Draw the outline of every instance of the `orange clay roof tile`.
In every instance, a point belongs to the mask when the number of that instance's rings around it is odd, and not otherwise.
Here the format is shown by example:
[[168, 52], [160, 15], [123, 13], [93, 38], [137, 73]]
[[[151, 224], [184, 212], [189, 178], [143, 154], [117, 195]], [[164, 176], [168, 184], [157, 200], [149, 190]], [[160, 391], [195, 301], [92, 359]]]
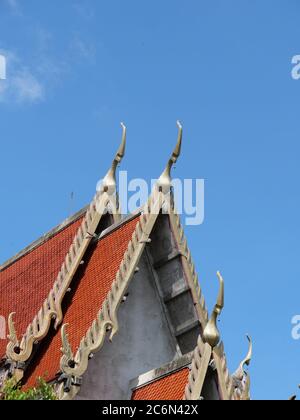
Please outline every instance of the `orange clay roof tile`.
[[145, 385], [133, 391], [132, 396], [132, 400], [181, 400], [183, 399], [185, 387], [188, 380], [189, 370], [187, 367], [175, 372], [173, 372], [155, 381]]
[[[70, 224], [52, 236], [5, 268], [0, 273], [0, 315], [5, 317], [6, 321], [11, 311], [16, 313], [14, 319], [17, 333], [20, 338], [25, 332], [27, 327], [36, 315], [50, 291], [56, 278], [82, 219], [80, 218]], [[7, 341], [2, 339], [0, 342], [0, 359], [5, 356]]]
[[[99, 312], [106, 297], [111, 288], [132, 235], [139, 220], [139, 216], [125, 223], [91, 246], [84, 259], [84, 265], [80, 266], [71, 284], [71, 292], [67, 294], [64, 300], [63, 305], [64, 316], [63, 323], [68, 325], [68, 337], [73, 351], [76, 352], [81, 340], [84, 336]], [[52, 329], [46, 340], [43, 341], [25, 376], [25, 388], [34, 386], [38, 377], [45, 377], [47, 381], [54, 379], [60, 368], [61, 348], [61, 334], [60, 329], [56, 332]]]

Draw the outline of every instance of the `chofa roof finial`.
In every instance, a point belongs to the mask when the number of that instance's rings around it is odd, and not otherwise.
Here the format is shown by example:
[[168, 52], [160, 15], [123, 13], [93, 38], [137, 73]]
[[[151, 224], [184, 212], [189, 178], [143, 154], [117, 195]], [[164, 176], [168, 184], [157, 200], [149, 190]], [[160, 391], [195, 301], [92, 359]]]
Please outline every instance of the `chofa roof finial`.
[[220, 286], [219, 287], [219, 292], [216, 305], [213, 310], [211, 317], [208, 322], [204, 330], [203, 335], [204, 341], [210, 345], [213, 348], [217, 346], [220, 340], [220, 335], [219, 331], [217, 327], [217, 318], [221, 313], [224, 306], [224, 281], [220, 273], [221, 272], [217, 272], [218, 277]]
[[246, 335], [247, 338], [249, 343], [248, 352], [246, 356], [241, 362], [236, 372], [235, 372], [233, 376], [239, 380], [241, 381], [243, 378], [245, 374], [245, 368], [244, 370], [245, 365], [249, 366], [252, 358], [252, 354], [253, 348], [251, 337], [248, 335]]
[[125, 154], [126, 142], [126, 126], [122, 123], [121, 122], [122, 132], [122, 138], [121, 143], [110, 168], [107, 174], [104, 178], [102, 182], [102, 191], [106, 192], [110, 195], [114, 194], [116, 190], [116, 170], [118, 165], [122, 160]]
[[164, 171], [160, 177], [158, 181], [158, 187], [162, 189], [163, 192], [167, 192], [170, 190], [171, 182], [171, 170], [173, 166], [177, 161], [178, 157], [179, 157], [181, 152], [182, 138], [182, 133], [183, 131], [181, 123], [177, 121], [178, 132], [178, 136], [176, 145], [170, 158]]

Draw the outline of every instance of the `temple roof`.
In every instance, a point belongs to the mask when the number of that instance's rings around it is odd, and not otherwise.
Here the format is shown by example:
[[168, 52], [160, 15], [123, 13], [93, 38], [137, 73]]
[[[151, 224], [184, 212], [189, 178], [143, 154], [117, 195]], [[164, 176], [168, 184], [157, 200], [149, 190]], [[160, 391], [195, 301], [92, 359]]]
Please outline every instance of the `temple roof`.
[[[10, 370], [26, 388], [34, 386], [37, 378], [45, 375], [48, 381], [55, 381], [57, 394], [60, 399], [74, 399], [79, 391], [82, 377], [87, 370], [91, 355], [101, 350], [108, 332], [111, 340], [119, 329], [117, 313], [147, 245], [151, 243], [151, 237], [163, 208], [169, 220], [168, 228], [174, 241], [175, 254], [164, 256], [167, 263], [179, 257], [182, 268], [184, 285], [162, 297], [162, 304], [168, 314], [178, 350], [180, 355], [180, 338], [193, 331], [191, 338], [195, 349], [189, 363], [175, 369], [135, 388], [132, 395], [132, 399], [199, 399], [204, 388], [206, 377], [214, 364], [219, 388], [218, 396], [224, 399], [236, 399], [236, 395], [248, 398], [249, 381], [242, 367], [251, 360], [248, 356], [242, 363], [235, 378], [231, 377], [228, 371], [225, 356], [216, 322], [222, 310], [224, 301], [224, 282], [219, 272], [220, 289], [217, 302], [209, 319], [195, 268], [179, 217], [170, 199], [171, 191], [171, 168], [179, 156], [181, 147], [182, 129], [178, 123], [179, 130], [177, 143], [165, 170], [155, 185], [145, 205], [135, 214], [122, 220], [119, 210], [115, 174], [117, 166], [124, 154], [126, 133], [124, 125], [121, 145], [102, 184], [88, 207], [29, 247], [0, 268], [0, 311], [8, 318], [9, 340], [0, 342], [0, 356], [5, 356]], [[184, 312], [184, 322], [180, 322], [177, 302], [189, 302], [190, 308]], [[186, 292], [188, 297], [184, 300], [179, 300]]]

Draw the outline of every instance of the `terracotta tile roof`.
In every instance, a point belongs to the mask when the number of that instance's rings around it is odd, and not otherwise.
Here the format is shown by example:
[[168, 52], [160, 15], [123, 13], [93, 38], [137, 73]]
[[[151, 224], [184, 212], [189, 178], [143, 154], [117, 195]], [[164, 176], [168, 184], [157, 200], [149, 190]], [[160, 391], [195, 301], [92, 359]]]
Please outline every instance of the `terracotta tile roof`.
[[184, 395], [184, 391], [188, 380], [189, 370], [188, 368], [184, 368], [178, 371], [173, 372], [168, 375], [135, 390], [132, 395], [132, 400], [182, 400]]
[[[17, 334], [20, 336], [25, 333], [27, 327], [34, 317], [42, 305], [52, 287], [82, 219], [82, 217], [73, 222], [33, 249], [2, 270], [0, 273], [0, 314], [7, 319], [8, 315], [12, 312], [17, 312], [14, 318]], [[5, 355], [7, 343], [7, 340], [0, 340], [0, 359]]]
[[[63, 304], [64, 317], [63, 324], [69, 324], [68, 331], [68, 337], [72, 348], [75, 353], [82, 339], [96, 317], [107, 295], [110, 290], [128, 245], [139, 219], [139, 216], [125, 223], [91, 246], [84, 259], [85, 264], [80, 267], [73, 280], [71, 286], [71, 292], [66, 295]], [[35, 385], [36, 379], [45, 376], [48, 381], [54, 379], [60, 368], [61, 349], [61, 334], [60, 329], [55, 334], [54, 330], [41, 345], [25, 377], [25, 388]]]

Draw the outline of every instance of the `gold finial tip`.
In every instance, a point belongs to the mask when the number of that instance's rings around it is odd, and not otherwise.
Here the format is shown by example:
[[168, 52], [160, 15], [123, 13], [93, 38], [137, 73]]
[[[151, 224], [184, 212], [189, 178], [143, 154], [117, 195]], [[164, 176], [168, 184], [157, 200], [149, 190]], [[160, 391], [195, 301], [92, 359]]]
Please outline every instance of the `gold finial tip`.
[[224, 306], [224, 282], [219, 272], [217, 272], [219, 280], [219, 291], [218, 295], [217, 300], [210, 318], [204, 330], [203, 335], [204, 341], [207, 343], [213, 348], [217, 346], [220, 340], [220, 334], [216, 324], [218, 316], [220, 315]]
[[252, 350], [253, 352], [252, 345], [252, 340], [249, 334], [246, 335], [246, 336], [249, 343], [249, 346], [247, 355], [244, 360], [243, 359], [241, 366], [241, 370], [243, 367], [243, 365], [245, 365], [249, 366], [251, 362], [252, 356]]
[[120, 163], [125, 155], [126, 143], [126, 127], [123, 122], [121, 122], [122, 132], [122, 137], [121, 142], [113, 161], [111, 167], [108, 172], [104, 178], [102, 182], [102, 190], [108, 192], [109, 195], [113, 194], [116, 190], [116, 171], [117, 167]]
[[180, 122], [178, 120], [177, 122], [178, 132], [178, 136], [176, 145], [172, 155], [171, 159], [174, 165], [174, 162], [175, 164], [177, 160], [180, 155], [181, 151], [182, 139], [182, 126]]
[[116, 156], [115, 160], [119, 163], [124, 156], [125, 155], [126, 141], [126, 132], [127, 130], [125, 125], [122, 121], [120, 124], [121, 124], [122, 130], [123, 130], [121, 143]]
[[168, 192], [170, 191], [171, 179], [171, 170], [173, 166], [177, 161], [179, 157], [181, 152], [182, 138], [182, 127], [179, 121], [177, 121], [178, 131], [178, 135], [176, 145], [175, 147], [164, 171], [160, 177], [158, 181], [158, 186], [161, 187], [163, 192]]
[[253, 349], [252, 346], [252, 342], [251, 338], [249, 334], [246, 334], [247, 339], [249, 342], [248, 352], [246, 357], [241, 361], [240, 365], [234, 375], [237, 378], [241, 380], [246, 373], [245, 370], [245, 365], [248, 366], [250, 366], [251, 361], [252, 357], [252, 353]]
[[241, 362], [238, 368], [234, 374], [233, 376], [237, 378], [238, 380], [242, 380], [245, 375], [247, 376], [247, 374], [245, 370], [245, 366], [249, 366], [251, 362], [253, 349], [252, 346], [252, 341], [250, 335], [247, 334], [246, 336], [249, 342], [248, 352], [246, 356]]
[[179, 129], [182, 129], [182, 125], [180, 121], [178, 119], [177, 122], [176, 122]]
[[220, 311], [224, 308], [224, 281], [222, 276], [220, 272], [221, 271], [217, 271], [217, 276], [219, 280], [219, 293], [218, 297], [217, 304], [216, 306], [218, 307]]

